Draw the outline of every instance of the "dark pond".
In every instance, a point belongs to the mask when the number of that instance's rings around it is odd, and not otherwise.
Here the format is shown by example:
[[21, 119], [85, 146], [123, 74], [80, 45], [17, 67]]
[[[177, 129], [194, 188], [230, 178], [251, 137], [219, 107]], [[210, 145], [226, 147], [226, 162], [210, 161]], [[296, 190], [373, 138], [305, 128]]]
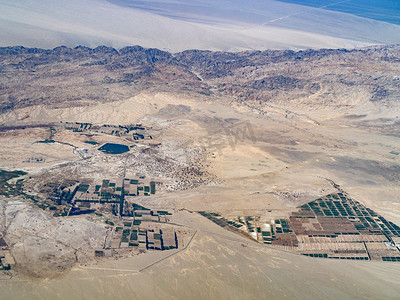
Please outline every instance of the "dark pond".
[[112, 154], [119, 154], [124, 153], [129, 151], [129, 147], [125, 145], [119, 144], [109, 143], [107, 143], [98, 149], [99, 150], [105, 153]]

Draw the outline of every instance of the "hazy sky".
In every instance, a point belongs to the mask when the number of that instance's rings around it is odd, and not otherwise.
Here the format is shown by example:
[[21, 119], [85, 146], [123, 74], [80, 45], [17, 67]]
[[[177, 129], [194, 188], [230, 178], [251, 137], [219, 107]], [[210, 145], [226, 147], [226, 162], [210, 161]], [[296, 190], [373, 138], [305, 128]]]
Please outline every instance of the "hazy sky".
[[[170, 16], [176, 16], [176, 14], [188, 13], [193, 14], [216, 16], [224, 15], [239, 19], [246, 18], [246, 11], [257, 10], [262, 14], [271, 5], [270, 1], [256, 0], [239, 1], [235, 0], [222, 0], [218, 1], [200, 0], [174, 0], [143, 1], [127, 0], [107, 0], [110, 2], [122, 6], [140, 8], [156, 12]], [[358, 16], [400, 25], [400, 0], [276, 0], [279, 2], [284, 2], [335, 11], [353, 14]], [[247, 21], [258, 21], [253, 19], [248, 18]], [[240, 10], [241, 15], [237, 15]]]
[[[318, 0], [286, 0], [306, 3], [308, 6], [271, 0], [194, 0], [190, 1], [176, 0], [137, 1], [125, 0], [0, 0], [0, 46], [22, 45], [29, 47], [53, 48], [60, 45], [75, 46], [80, 44], [92, 47], [104, 44], [118, 48], [135, 44], [163, 49], [175, 52], [190, 49], [228, 50], [233, 51], [252, 49], [294, 49], [317, 48], [348, 48], [373, 44], [400, 44], [400, 26], [350, 14], [312, 7]], [[381, 4], [382, 10], [374, 9], [364, 5], [363, 13], [384, 14], [389, 8]], [[350, 0], [336, 6], [355, 7], [360, 0]], [[320, 0], [320, 4], [330, 4], [330, 0]], [[326, 8], [337, 7], [332, 5]]]

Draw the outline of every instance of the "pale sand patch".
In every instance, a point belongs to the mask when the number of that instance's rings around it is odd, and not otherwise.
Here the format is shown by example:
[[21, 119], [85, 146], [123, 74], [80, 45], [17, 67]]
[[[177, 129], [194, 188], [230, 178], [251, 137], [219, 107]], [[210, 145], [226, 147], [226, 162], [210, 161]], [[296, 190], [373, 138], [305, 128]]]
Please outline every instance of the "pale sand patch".
[[140, 121], [140, 119], [147, 115], [155, 114], [159, 109], [164, 107], [169, 104], [177, 104], [184, 103], [188, 105], [197, 103], [187, 97], [161, 93], [155, 94], [142, 93], [133, 97], [118, 101], [101, 103], [89, 103], [83, 106], [61, 107], [55, 107], [40, 105], [33, 106], [19, 109], [0, 115], [0, 123], [10, 124], [21, 123], [19, 124], [66, 122], [84, 122], [98, 124], [111, 124], [115, 125], [128, 124], [133, 124]]

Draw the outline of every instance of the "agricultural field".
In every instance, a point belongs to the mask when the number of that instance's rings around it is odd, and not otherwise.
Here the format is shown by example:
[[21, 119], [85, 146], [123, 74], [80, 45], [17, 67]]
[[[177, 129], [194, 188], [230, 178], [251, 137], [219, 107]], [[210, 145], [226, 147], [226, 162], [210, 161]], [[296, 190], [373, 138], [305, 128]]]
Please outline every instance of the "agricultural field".
[[298, 211], [292, 213], [288, 219], [275, 219], [268, 222], [264, 216], [240, 216], [233, 220], [229, 220], [216, 213], [203, 211], [199, 213], [219, 225], [230, 230], [245, 233], [259, 242], [312, 257], [340, 259], [393, 261], [400, 261], [400, 227], [381, 216], [372, 210], [359, 203], [343, 192], [330, 194], [300, 206]]
[[[133, 215], [135, 204], [129, 205], [130, 201], [136, 197], [154, 195], [156, 192], [156, 182], [147, 180], [143, 177], [136, 179], [123, 178], [118, 181], [111, 181], [108, 179], [104, 179], [100, 182], [88, 183], [72, 182], [69, 187], [61, 186], [55, 186], [51, 195], [54, 203], [59, 206], [63, 205], [70, 208], [69, 215], [77, 214], [92, 213], [98, 211], [104, 212], [108, 209], [113, 215], [128, 216]], [[129, 208], [130, 205], [134, 208]]]

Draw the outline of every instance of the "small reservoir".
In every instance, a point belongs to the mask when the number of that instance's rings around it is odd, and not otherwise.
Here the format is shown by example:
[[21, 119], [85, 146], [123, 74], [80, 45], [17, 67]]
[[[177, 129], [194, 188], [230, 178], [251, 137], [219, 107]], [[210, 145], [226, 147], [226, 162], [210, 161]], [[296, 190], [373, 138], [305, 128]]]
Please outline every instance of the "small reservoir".
[[105, 153], [112, 154], [119, 154], [124, 153], [129, 151], [129, 147], [125, 145], [112, 143], [107, 143], [98, 149], [99, 150]]

